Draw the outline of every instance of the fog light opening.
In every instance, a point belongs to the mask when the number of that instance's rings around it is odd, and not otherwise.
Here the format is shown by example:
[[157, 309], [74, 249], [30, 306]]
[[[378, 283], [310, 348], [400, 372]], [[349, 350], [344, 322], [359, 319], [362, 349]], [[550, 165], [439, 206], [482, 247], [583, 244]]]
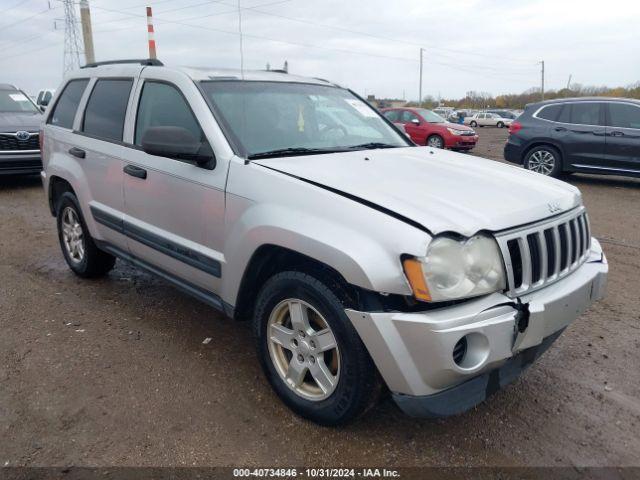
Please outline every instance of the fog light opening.
[[466, 336], [460, 339], [455, 345], [453, 351], [453, 360], [457, 365], [461, 365], [463, 361], [467, 351], [467, 341]]
[[459, 339], [455, 345], [452, 352], [453, 360], [458, 367], [465, 370], [474, 370], [480, 368], [485, 362], [489, 355], [489, 342], [487, 338], [484, 334], [477, 332], [472, 332]]

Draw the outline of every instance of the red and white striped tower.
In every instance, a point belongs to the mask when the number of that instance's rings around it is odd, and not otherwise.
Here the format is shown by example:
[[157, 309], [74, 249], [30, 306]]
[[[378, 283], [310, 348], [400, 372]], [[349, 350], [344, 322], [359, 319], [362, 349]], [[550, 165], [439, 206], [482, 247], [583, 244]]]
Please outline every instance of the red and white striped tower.
[[146, 7], [147, 16], [148, 36], [149, 58], [153, 59], [157, 59], [156, 50], [156, 46], [154, 36], [154, 28], [152, 18], [152, 8], [149, 6]]

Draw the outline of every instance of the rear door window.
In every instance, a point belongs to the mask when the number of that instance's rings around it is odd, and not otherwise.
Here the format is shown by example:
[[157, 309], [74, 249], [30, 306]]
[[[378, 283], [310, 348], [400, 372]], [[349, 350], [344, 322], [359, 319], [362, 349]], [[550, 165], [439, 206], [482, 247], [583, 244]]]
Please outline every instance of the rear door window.
[[560, 112], [562, 108], [561, 103], [556, 105], [551, 105], [547, 106], [540, 110], [536, 116], [539, 118], [552, 121], [556, 121]]
[[83, 123], [82, 132], [102, 139], [122, 141], [126, 111], [133, 82], [132, 79], [102, 79], [97, 81], [87, 103]]
[[73, 123], [78, 106], [89, 81], [88, 79], [71, 80], [65, 87], [56, 104], [48, 121], [49, 124], [58, 126], [70, 129], [73, 128]]
[[575, 103], [571, 105], [571, 119], [570, 123], [581, 125], [600, 125], [601, 123], [600, 119], [601, 115], [601, 104], [597, 103]]
[[623, 128], [629, 128], [640, 129], [640, 108], [629, 104], [615, 103], [609, 103], [609, 126]]
[[399, 120], [399, 111], [395, 110], [390, 110], [392, 111], [386, 111], [383, 113], [384, 115], [389, 121], [394, 122], [398, 122]]

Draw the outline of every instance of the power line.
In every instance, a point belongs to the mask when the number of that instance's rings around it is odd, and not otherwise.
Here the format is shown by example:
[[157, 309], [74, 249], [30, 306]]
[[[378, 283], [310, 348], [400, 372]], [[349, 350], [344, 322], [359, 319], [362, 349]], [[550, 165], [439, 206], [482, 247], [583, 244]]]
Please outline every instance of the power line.
[[4, 33], [9, 29], [15, 26], [32, 19], [47, 12], [52, 11], [60, 7], [53, 7], [49, 8], [48, 6], [48, 8], [28, 17], [22, 19], [18, 21], [10, 23], [4, 26], [0, 26], [0, 32]]
[[19, 7], [31, 0], [21, 0], [16, 4], [11, 7], [1, 10], [0, 9], [0, 14], [2, 14], [11, 10]]

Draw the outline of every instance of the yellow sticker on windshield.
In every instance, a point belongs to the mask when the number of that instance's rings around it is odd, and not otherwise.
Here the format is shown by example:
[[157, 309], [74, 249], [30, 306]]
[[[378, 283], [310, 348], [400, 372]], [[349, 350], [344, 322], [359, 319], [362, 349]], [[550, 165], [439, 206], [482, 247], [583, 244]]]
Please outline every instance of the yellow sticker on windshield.
[[304, 118], [303, 112], [304, 108], [303, 106], [300, 106], [299, 109], [298, 121], [297, 122], [299, 132], [304, 132], [305, 123]]

